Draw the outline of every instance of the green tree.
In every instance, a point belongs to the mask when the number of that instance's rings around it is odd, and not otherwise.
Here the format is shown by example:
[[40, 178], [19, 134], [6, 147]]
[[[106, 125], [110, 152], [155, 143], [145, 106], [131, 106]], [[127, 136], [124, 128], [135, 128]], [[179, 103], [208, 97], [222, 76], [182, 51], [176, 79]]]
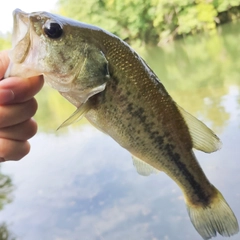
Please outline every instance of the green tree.
[[179, 36], [183, 36], [187, 34], [193, 34], [202, 31], [212, 31], [216, 29], [217, 24], [224, 22], [239, 16], [239, 12], [240, 0], [160, 0], [101, 0], [59, 0], [59, 13], [72, 18], [102, 27], [119, 36], [124, 39], [126, 38], [132, 42], [150, 43], [155, 44], [168, 41]]

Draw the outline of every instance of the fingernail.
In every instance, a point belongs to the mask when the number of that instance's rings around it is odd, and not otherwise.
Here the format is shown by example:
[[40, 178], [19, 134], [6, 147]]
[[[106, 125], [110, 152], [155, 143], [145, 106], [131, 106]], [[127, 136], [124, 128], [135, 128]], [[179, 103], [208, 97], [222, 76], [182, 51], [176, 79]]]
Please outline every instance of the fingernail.
[[0, 89], [0, 104], [5, 104], [11, 102], [14, 98], [14, 92], [12, 90], [4, 89]]

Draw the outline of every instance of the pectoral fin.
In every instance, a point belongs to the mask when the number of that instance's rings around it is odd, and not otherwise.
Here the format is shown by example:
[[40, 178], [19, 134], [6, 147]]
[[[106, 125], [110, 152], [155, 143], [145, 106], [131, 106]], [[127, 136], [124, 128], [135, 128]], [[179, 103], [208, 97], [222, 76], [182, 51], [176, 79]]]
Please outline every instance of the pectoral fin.
[[206, 125], [196, 118], [187, 112], [182, 108], [179, 105], [178, 108], [188, 127], [192, 139], [193, 145], [194, 148], [200, 150], [204, 152], [209, 153], [216, 151], [220, 149], [222, 144], [220, 140], [213, 131], [206, 126]]
[[59, 126], [57, 130], [59, 130], [59, 129], [70, 125], [75, 122], [79, 121], [90, 109], [90, 104], [87, 100], [87, 102], [83, 104], [78, 108], [77, 109], [72, 115]]
[[133, 164], [135, 167], [138, 173], [143, 176], [149, 176], [151, 174], [155, 173], [155, 174], [159, 172], [159, 171], [147, 163], [136, 157], [132, 155], [133, 163]]

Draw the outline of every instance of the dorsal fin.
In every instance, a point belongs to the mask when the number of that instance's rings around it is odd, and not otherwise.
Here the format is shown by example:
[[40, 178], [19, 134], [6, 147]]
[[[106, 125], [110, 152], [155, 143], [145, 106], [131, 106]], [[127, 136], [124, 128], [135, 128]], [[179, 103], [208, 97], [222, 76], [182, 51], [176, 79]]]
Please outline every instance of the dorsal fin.
[[59, 130], [59, 129], [70, 125], [75, 122], [79, 121], [90, 109], [90, 105], [89, 101], [87, 101], [78, 108], [76, 110], [72, 115], [59, 126], [57, 130]]
[[220, 140], [217, 135], [202, 122], [196, 118], [179, 106], [177, 105], [178, 108], [187, 125], [192, 139], [193, 145], [194, 148], [200, 150], [204, 152], [209, 153], [219, 150], [221, 148], [222, 144]]
[[155, 174], [159, 172], [160, 171], [156, 169], [147, 163], [136, 157], [132, 155], [133, 163], [133, 164], [135, 167], [138, 173], [143, 176], [149, 176], [151, 174], [155, 173]]

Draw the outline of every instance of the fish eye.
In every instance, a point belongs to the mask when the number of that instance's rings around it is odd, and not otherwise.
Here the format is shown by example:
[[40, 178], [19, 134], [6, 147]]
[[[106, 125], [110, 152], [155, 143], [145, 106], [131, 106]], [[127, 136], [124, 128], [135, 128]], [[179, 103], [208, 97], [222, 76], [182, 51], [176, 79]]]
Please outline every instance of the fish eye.
[[58, 23], [51, 20], [49, 21], [48, 21], [44, 24], [43, 28], [44, 32], [49, 38], [54, 39], [60, 38], [62, 36], [63, 32], [62, 26]]

